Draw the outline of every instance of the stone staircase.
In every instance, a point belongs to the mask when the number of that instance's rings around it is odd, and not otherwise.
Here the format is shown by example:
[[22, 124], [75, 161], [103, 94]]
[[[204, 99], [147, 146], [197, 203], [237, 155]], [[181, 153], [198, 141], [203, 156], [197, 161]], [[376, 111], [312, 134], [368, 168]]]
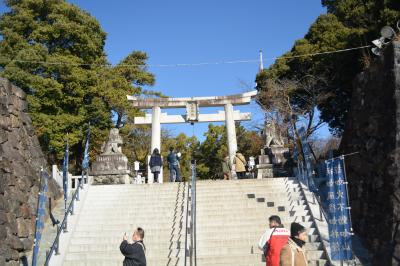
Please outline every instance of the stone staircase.
[[[148, 185], [116, 185], [90, 186], [81, 210], [77, 224], [73, 230], [62, 265], [122, 265], [123, 256], [118, 251], [124, 232], [130, 235], [137, 226], [143, 227], [145, 231], [146, 256], [149, 266], [174, 265], [183, 265], [184, 252], [187, 183], [165, 183]], [[299, 222], [308, 228], [309, 240], [306, 247], [311, 265], [327, 265], [326, 256], [308, 209], [299, 190], [299, 185], [296, 181], [286, 178], [274, 178], [276, 179], [224, 181], [197, 181], [197, 262], [198, 266], [215, 265], [235, 265], [239, 266], [264, 265], [261, 252], [257, 247], [257, 241], [268, 225], [268, 216], [275, 214], [279, 215], [287, 228], [293, 220]]]

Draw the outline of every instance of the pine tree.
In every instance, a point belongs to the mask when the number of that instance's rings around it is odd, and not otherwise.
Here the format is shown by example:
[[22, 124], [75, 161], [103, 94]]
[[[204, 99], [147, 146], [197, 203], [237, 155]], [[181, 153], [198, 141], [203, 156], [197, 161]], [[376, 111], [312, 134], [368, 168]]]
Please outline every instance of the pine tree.
[[100, 80], [99, 88], [105, 100], [115, 116], [115, 127], [119, 128], [124, 125], [128, 118], [132, 118], [139, 113], [137, 108], [132, 107], [132, 105], [127, 99], [126, 95], [140, 95], [143, 91], [142, 85], [153, 85], [155, 81], [155, 76], [147, 71], [146, 62], [148, 58], [147, 54], [139, 51], [134, 51], [118, 64], [114, 67], [105, 68], [102, 72]]

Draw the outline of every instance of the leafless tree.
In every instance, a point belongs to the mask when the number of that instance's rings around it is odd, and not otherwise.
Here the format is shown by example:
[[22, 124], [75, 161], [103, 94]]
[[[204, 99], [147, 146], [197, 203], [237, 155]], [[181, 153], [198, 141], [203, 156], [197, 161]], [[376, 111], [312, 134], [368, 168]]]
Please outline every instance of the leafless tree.
[[306, 76], [299, 80], [292, 80], [286, 79], [282, 80], [276, 79], [277, 80], [265, 79], [261, 84], [257, 84], [259, 91], [257, 100], [258, 102], [266, 112], [266, 119], [272, 119], [279, 125], [281, 132], [291, 132], [294, 137], [299, 138], [298, 125], [298, 121], [305, 121], [306, 137], [307, 138], [313, 134], [323, 123], [319, 118], [316, 122], [316, 112], [318, 104], [326, 99], [330, 95], [322, 94], [322, 88], [325, 84], [324, 80], [310, 76]]

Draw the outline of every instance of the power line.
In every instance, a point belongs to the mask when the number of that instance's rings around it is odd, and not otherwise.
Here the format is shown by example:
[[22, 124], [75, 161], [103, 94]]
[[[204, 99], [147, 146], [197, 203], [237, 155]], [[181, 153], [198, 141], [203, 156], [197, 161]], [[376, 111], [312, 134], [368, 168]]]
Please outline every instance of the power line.
[[365, 45], [367, 46], [362, 46], [353, 48], [341, 49], [339, 50], [322, 52], [306, 54], [301, 55], [289, 56], [286, 57], [284, 56], [273, 58], [271, 58], [272, 60], [275, 59], [275, 60], [282, 59], [289, 59], [303, 57], [314, 56], [327, 54], [331, 54], [345, 52], [349, 51], [362, 49], [371, 47], [371, 45]]
[[[248, 60], [241, 60], [219, 61], [214, 62], [192, 63], [188, 63], [166, 64], [122, 64], [113, 66], [124, 67], [185, 67], [200, 66], [213, 65], [232, 64], [255, 63], [259, 63], [259, 59], [250, 59]], [[291, 59], [303, 57], [309, 57], [321, 55], [332, 54], [357, 50], [372, 47], [369, 45], [357, 47], [344, 49], [332, 51], [319, 52], [299, 55], [287, 56], [274, 57], [270, 58], [266, 58], [266, 60], [270, 60]], [[25, 60], [13, 59], [9, 62], [26, 63], [34, 64], [53, 65], [58, 65], [81, 66], [106, 67], [114, 67], [109, 64], [97, 64], [83, 63], [57, 62], [49, 62], [45, 61]]]

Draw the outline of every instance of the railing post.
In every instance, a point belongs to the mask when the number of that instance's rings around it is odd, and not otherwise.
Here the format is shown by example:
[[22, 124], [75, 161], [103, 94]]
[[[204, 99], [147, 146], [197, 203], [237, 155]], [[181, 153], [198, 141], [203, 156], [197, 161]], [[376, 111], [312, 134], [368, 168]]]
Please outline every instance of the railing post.
[[79, 201], [79, 195], [80, 185], [80, 181], [77, 182], [79, 182], [77, 187], [76, 190], [77, 190], [76, 195], [76, 200]]
[[193, 175], [192, 177], [191, 194], [191, 202], [190, 219], [190, 231], [189, 229], [190, 235], [190, 247], [189, 251], [190, 257], [190, 266], [193, 266]]
[[71, 205], [71, 213], [70, 211], [71, 215], [74, 215], [74, 202], [75, 202], [72, 198]]
[[[187, 201], [186, 220], [185, 248], [185, 255], [184, 266], [188, 265], [187, 264], [187, 259], [189, 258], [189, 266], [197, 266], [196, 251], [196, 181], [195, 162], [193, 159], [191, 162], [191, 168], [192, 172], [191, 179], [192, 177], [191, 183], [189, 180], [187, 181], [188, 185]], [[187, 238], [190, 233], [190, 240]], [[190, 204], [190, 210], [188, 209]]]
[[48, 265], [47, 258], [48, 258], [51, 251], [51, 248], [50, 250], [46, 250], [46, 261], [44, 265], [47, 266]]
[[196, 239], [196, 215], [197, 217], [196, 210], [196, 197], [197, 193], [196, 182], [196, 163], [197, 162], [193, 161], [193, 171], [192, 169], [193, 175], [193, 187], [194, 185], [193, 194], [193, 215], [192, 213], [193, 221], [193, 240], [194, 262], [194, 266], [197, 266], [197, 262]]
[[190, 189], [190, 184], [189, 180], [187, 181], [188, 187], [187, 185], [186, 206], [186, 215], [185, 232], [185, 249], [184, 266], [188, 265], [187, 264], [187, 260], [188, 256], [190, 256], [188, 244], [188, 238], [189, 230], [188, 226], [189, 218], [189, 207]]
[[59, 225], [57, 225], [57, 231], [56, 242], [55, 251], [55, 255], [59, 255], [60, 254], [59, 251], [59, 241], [60, 231], [61, 229]]
[[62, 228], [64, 233], [68, 232], [67, 227], [68, 212], [66, 212], [65, 215], [65, 224], [62, 224]]
[[320, 218], [321, 222], [323, 219], [322, 215], [323, 216], [322, 210], [323, 206], [322, 205], [321, 197], [322, 196], [318, 195], [319, 203]]

